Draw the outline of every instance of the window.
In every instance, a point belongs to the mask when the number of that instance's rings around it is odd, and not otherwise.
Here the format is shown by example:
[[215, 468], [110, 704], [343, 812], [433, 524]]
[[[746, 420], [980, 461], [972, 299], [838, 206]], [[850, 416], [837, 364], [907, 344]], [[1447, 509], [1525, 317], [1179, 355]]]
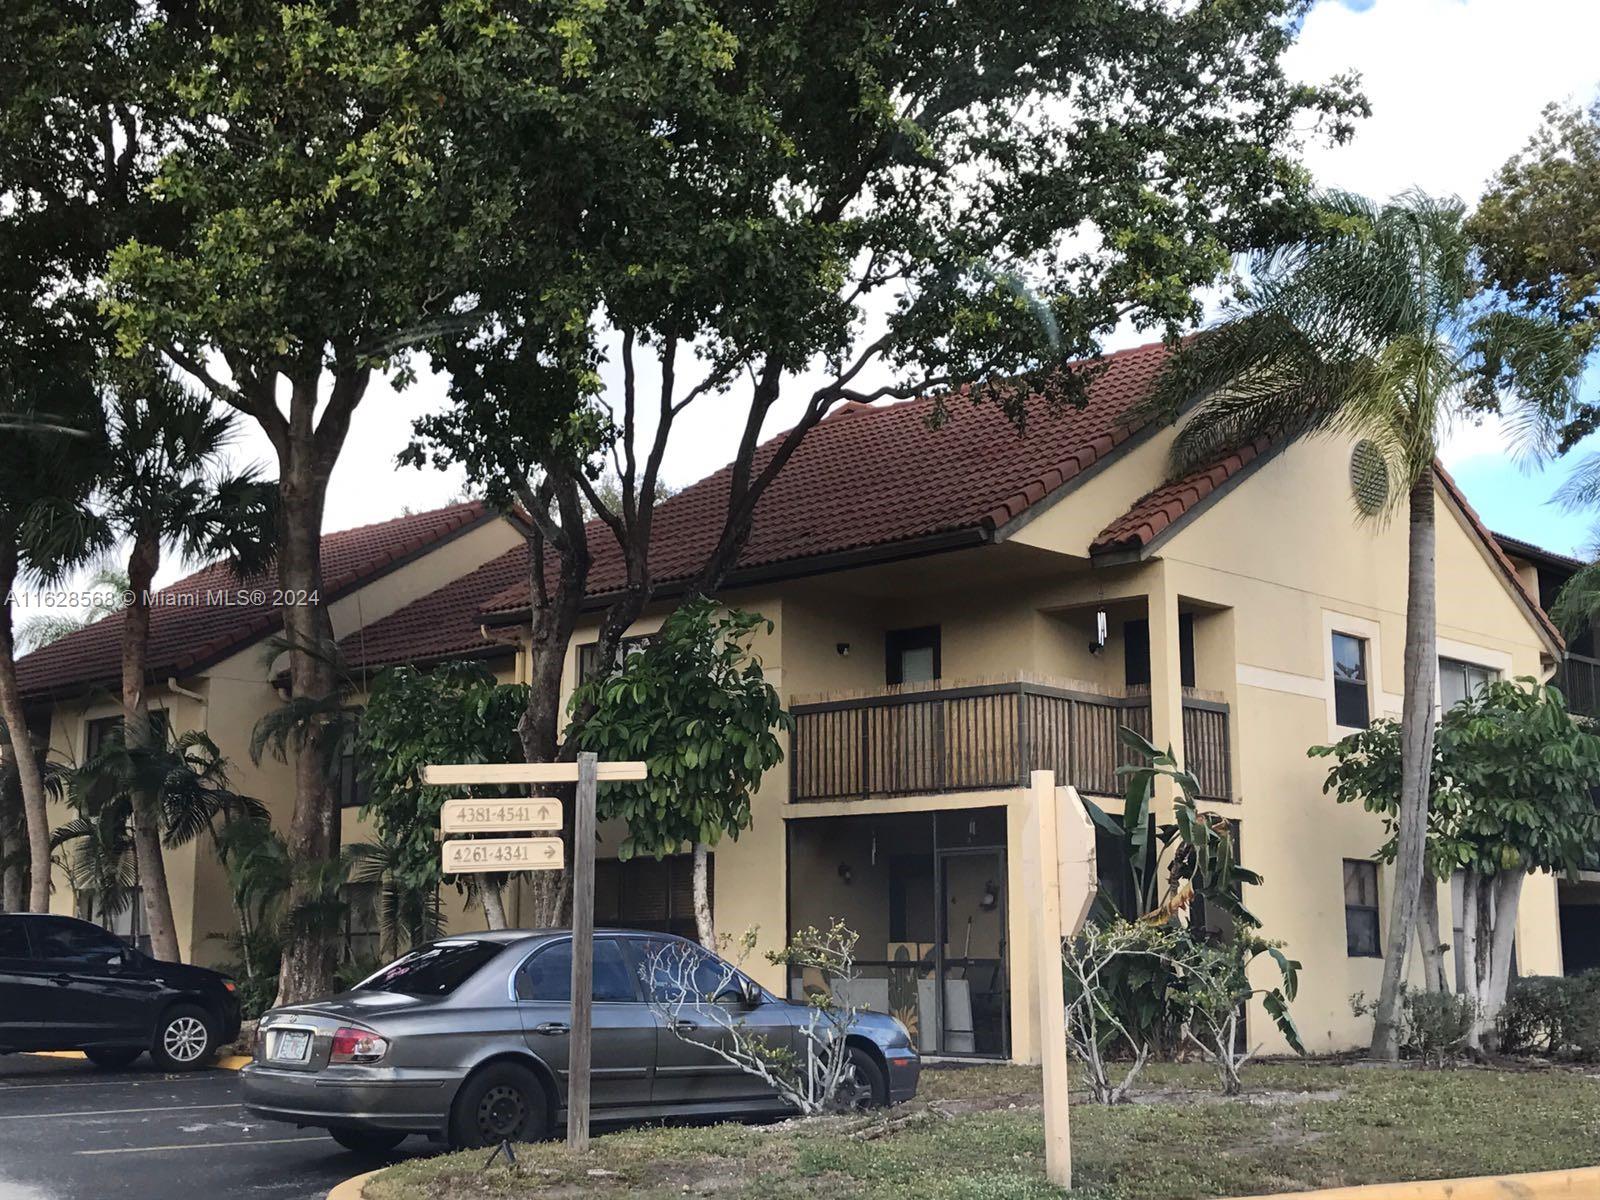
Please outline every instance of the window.
[[1343, 876], [1347, 941], [1347, 955], [1361, 957], [1380, 957], [1379, 935], [1377, 865], [1370, 860], [1343, 860]]
[[120, 737], [122, 718], [118, 716], [85, 721], [84, 748], [84, 762], [94, 758], [114, 736]]
[[370, 801], [371, 782], [364, 776], [356, 751], [359, 735], [359, 714], [356, 714], [348, 738], [341, 752], [337, 785], [338, 800], [341, 808], [360, 808]]
[[892, 686], [898, 685], [931, 682], [941, 678], [941, 634], [938, 625], [887, 631], [885, 636], [886, 658], [886, 684]]
[[33, 928], [36, 957], [49, 962], [102, 965], [124, 950], [122, 941], [95, 926], [68, 918], [39, 918]]
[[[1141, 618], [1123, 622], [1124, 665], [1125, 685], [1129, 687], [1148, 687], [1151, 681], [1149, 624], [1147, 619]], [[1180, 684], [1184, 687], [1196, 687], [1194, 617], [1193, 613], [1179, 613], [1179, 650]]]
[[1439, 661], [1440, 693], [1441, 708], [1446, 710], [1463, 701], [1472, 697], [1487, 683], [1498, 679], [1500, 674], [1497, 670], [1462, 661], [1442, 657]]
[[1349, 728], [1366, 728], [1370, 723], [1370, 715], [1367, 662], [1367, 643], [1365, 639], [1335, 632], [1332, 637], [1335, 713], [1335, 720], [1339, 726]]
[[[93, 890], [79, 891], [76, 895], [76, 913], [79, 918], [99, 926], [126, 943], [146, 953], [151, 951], [151, 940], [146, 927], [142, 891], [139, 886], [132, 886], [124, 891], [125, 903], [112, 912], [112, 907], [103, 902], [101, 894]], [[129, 850], [129, 857], [131, 862], [133, 853]]]
[[452, 993], [505, 948], [503, 943], [461, 939], [434, 942], [402, 957], [358, 985], [357, 990], [389, 992], [417, 996], [440, 996]]
[[[583, 684], [597, 673], [599, 664], [599, 645], [597, 641], [581, 645], [579, 649], [578, 668], [578, 683]], [[650, 634], [621, 638], [615, 660], [607, 672], [614, 670], [628, 657], [645, 649], [651, 641]]]
[[343, 962], [371, 963], [378, 959], [380, 951], [380, 926], [379, 911], [380, 885], [375, 882], [357, 882], [344, 884], [340, 890], [345, 902], [343, 920], [341, 956]]
[[672, 1003], [709, 1003], [731, 991], [742, 991], [742, 977], [736, 969], [697, 946], [686, 942], [641, 941], [640, 945], [652, 999]]
[[[569, 1003], [571, 996], [572, 942], [565, 940], [534, 953], [517, 976], [517, 995], [519, 1000], [535, 1002]], [[619, 942], [611, 938], [595, 940], [593, 950], [592, 1000], [596, 1002], [635, 1002], [638, 998], [633, 976]]]
[[[697, 931], [693, 905], [692, 858], [686, 854], [657, 859], [635, 857], [625, 862], [614, 859], [599, 859], [595, 865], [595, 920], [598, 925], [671, 933], [693, 938]], [[707, 856], [708, 891], [714, 896], [715, 853]]]
[[28, 959], [31, 955], [27, 932], [21, 919], [0, 917], [0, 960], [8, 959], [15, 960]]

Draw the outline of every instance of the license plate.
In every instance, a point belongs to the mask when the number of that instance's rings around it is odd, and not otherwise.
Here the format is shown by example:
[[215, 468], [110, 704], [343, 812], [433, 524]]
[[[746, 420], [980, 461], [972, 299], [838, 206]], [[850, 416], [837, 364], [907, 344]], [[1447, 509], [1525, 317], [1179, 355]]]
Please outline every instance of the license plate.
[[309, 1031], [299, 1030], [279, 1031], [272, 1057], [276, 1060], [294, 1062], [304, 1062], [309, 1054], [311, 1035]]

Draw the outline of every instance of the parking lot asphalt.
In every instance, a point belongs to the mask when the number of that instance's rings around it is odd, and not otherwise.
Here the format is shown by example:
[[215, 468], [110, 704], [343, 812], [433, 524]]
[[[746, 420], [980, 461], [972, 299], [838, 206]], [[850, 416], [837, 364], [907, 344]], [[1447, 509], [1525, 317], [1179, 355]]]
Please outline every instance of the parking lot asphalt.
[[126, 1069], [106, 1072], [83, 1060], [15, 1055], [0, 1057], [0, 1200], [228, 1200], [232, 1197], [267, 1197], [273, 1200], [320, 1200], [334, 1184], [386, 1162], [439, 1151], [423, 1138], [408, 1139], [395, 1153], [380, 1161], [345, 1151], [322, 1132], [254, 1120], [241, 1109], [239, 1074], [219, 1069], [180, 1075], [163, 1074], [144, 1059]]

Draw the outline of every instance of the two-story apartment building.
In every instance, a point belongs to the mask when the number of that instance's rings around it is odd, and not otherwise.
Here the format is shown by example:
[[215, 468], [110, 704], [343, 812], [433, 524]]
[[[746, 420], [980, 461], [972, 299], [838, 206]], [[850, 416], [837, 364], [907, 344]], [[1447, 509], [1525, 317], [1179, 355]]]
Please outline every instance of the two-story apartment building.
[[[860, 934], [864, 998], [905, 1018], [927, 1053], [1032, 1057], [1038, 1032], [1029, 1010], [1022, 869], [1030, 850], [1021, 805], [1029, 771], [1046, 767], [1106, 808], [1119, 807], [1117, 726], [1127, 724], [1178, 753], [1201, 781], [1203, 806], [1234, 823], [1243, 860], [1265, 878], [1245, 899], [1304, 967], [1295, 1016], [1312, 1049], [1343, 1049], [1368, 1037], [1347, 998], [1377, 989], [1388, 903], [1387, 873], [1370, 859], [1382, 836], [1376, 818], [1322, 794], [1323, 767], [1305, 752], [1399, 706], [1406, 580], [1405, 522], [1358, 523], [1352, 498], [1351, 445], [1336, 438], [1244, 449], [1179, 481], [1168, 480], [1169, 429], [1131, 427], [1128, 414], [1158, 374], [1166, 352], [1154, 345], [1109, 356], [1081, 409], [1035, 395], [1020, 430], [994, 407], [955, 400], [936, 429], [930, 401], [843, 408], [813, 431], [759, 505], [750, 542], [720, 598], [774, 622], [757, 649], [796, 720], [784, 765], [762, 782], [751, 829], [714, 851], [714, 910], [723, 933], [759, 926], [763, 949], [837, 916]], [[1513, 566], [1443, 471], [1437, 474], [1440, 687], [1493, 674], [1549, 676], [1563, 645]], [[508, 652], [526, 619], [528, 590], [521, 550], [503, 546], [408, 601], [338, 628], [349, 658], [364, 671], [392, 662]], [[719, 472], [663, 503], [651, 549], [661, 600], [632, 632], [647, 636], [718, 530], [727, 477]], [[597, 917], [621, 924], [682, 927], [689, 915], [682, 862], [602, 863]], [[1518, 961], [1524, 972], [1560, 973], [1556, 882], [1530, 879], [1519, 920]], [[569, 653], [568, 686], [591, 661], [599, 608], [623, 578], [604, 532], [598, 532], [588, 617]], [[197, 867], [194, 930], [226, 923], [226, 902]], [[54, 742], [81, 740], [90, 710], [58, 702], [50, 708]], [[795, 994], [814, 984], [756, 960], [749, 966], [768, 986]], [[1275, 1030], [1252, 1014], [1250, 1040], [1276, 1046]], [[34, 696], [46, 701], [49, 672], [34, 667]], [[619, 831], [605, 830], [601, 854], [614, 857]], [[226, 717], [249, 735], [243, 711]], [[520, 656], [499, 669], [525, 674]]]

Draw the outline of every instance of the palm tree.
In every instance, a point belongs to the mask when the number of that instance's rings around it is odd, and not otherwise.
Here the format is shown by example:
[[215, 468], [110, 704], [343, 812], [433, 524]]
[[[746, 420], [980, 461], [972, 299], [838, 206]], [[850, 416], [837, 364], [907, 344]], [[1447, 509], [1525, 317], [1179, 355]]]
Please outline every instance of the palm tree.
[[1227, 319], [1178, 351], [1158, 390], [1157, 404], [1173, 417], [1182, 403], [1198, 396], [1191, 418], [1179, 429], [1172, 451], [1173, 470], [1180, 475], [1212, 462], [1229, 450], [1265, 440], [1281, 442], [1319, 433], [1359, 439], [1354, 463], [1361, 467], [1359, 516], [1380, 521], [1405, 508], [1409, 518], [1409, 545], [1398, 849], [1382, 985], [1372, 1043], [1374, 1056], [1398, 1056], [1397, 1021], [1405, 953], [1423, 902], [1424, 856], [1435, 718], [1436, 629], [1434, 455], [1451, 420], [1508, 406], [1519, 430], [1541, 450], [1571, 401], [1580, 362], [1568, 337], [1536, 319], [1490, 310], [1478, 303], [1462, 203], [1409, 192], [1381, 205], [1347, 193], [1325, 196], [1318, 232], [1300, 243], [1264, 256], [1255, 263], [1248, 293]]
[[120, 611], [122, 599], [129, 589], [126, 573], [118, 567], [100, 566], [83, 582], [80, 589], [92, 597], [86, 608], [76, 614], [55, 614], [28, 618], [17, 628], [15, 639], [18, 650], [25, 654], [61, 639]]
[[[228, 776], [228, 763], [207, 733], [193, 730], [174, 735], [158, 722], [145, 743], [134, 743], [114, 731], [86, 762], [66, 776], [66, 797], [76, 816], [52, 834], [52, 847], [68, 849], [67, 873], [76, 891], [94, 891], [98, 908], [111, 915], [124, 911], [135, 888], [142, 891], [150, 886], [137, 855], [136, 804], [146, 798], [156, 818], [158, 845], [176, 849], [207, 833], [220, 845], [224, 829], [239, 826], [268, 827], [270, 817], [261, 802], [232, 790]], [[152, 952], [162, 959], [170, 957], [156, 946], [152, 928]]]
[[[14, 588], [20, 582], [52, 583], [103, 548], [103, 532], [86, 504], [99, 468], [104, 424], [89, 373], [79, 355], [54, 345], [29, 354], [12, 345], [12, 355], [0, 369], [0, 413], [9, 423], [0, 440], [0, 720], [9, 734], [8, 770], [15, 772], [27, 848], [27, 910], [48, 911], [51, 880], [48, 805], [43, 761], [30, 735], [16, 672], [16, 650], [13, 632]], [[7, 907], [14, 906], [21, 877], [14, 867], [6, 872]], [[8, 820], [2, 823], [7, 860], [18, 854]], [[59, 436], [59, 430], [69, 430], [78, 436]]]
[[[151, 590], [165, 549], [175, 547], [188, 557], [228, 557], [241, 571], [263, 567], [270, 559], [273, 488], [260, 480], [254, 467], [224, 475], [220, 463], [237, 430], [236, 419], [178, 383], [170, 374], [147, 363], [136, 363], [115, 380], [108, 399], [109, 450], [100, 488], [100, 510], [111, 534], [128, 546], [126, 603], [122, 631], [122, 703], [126, 745], [132, 750], [153, 742], [147, 686]], [[160, 815], [153, 793], [134, 792], [131, 812], [135, 853], [152, 950], [159, 959], [177, 961], [178, 943], [161, 848]]]

